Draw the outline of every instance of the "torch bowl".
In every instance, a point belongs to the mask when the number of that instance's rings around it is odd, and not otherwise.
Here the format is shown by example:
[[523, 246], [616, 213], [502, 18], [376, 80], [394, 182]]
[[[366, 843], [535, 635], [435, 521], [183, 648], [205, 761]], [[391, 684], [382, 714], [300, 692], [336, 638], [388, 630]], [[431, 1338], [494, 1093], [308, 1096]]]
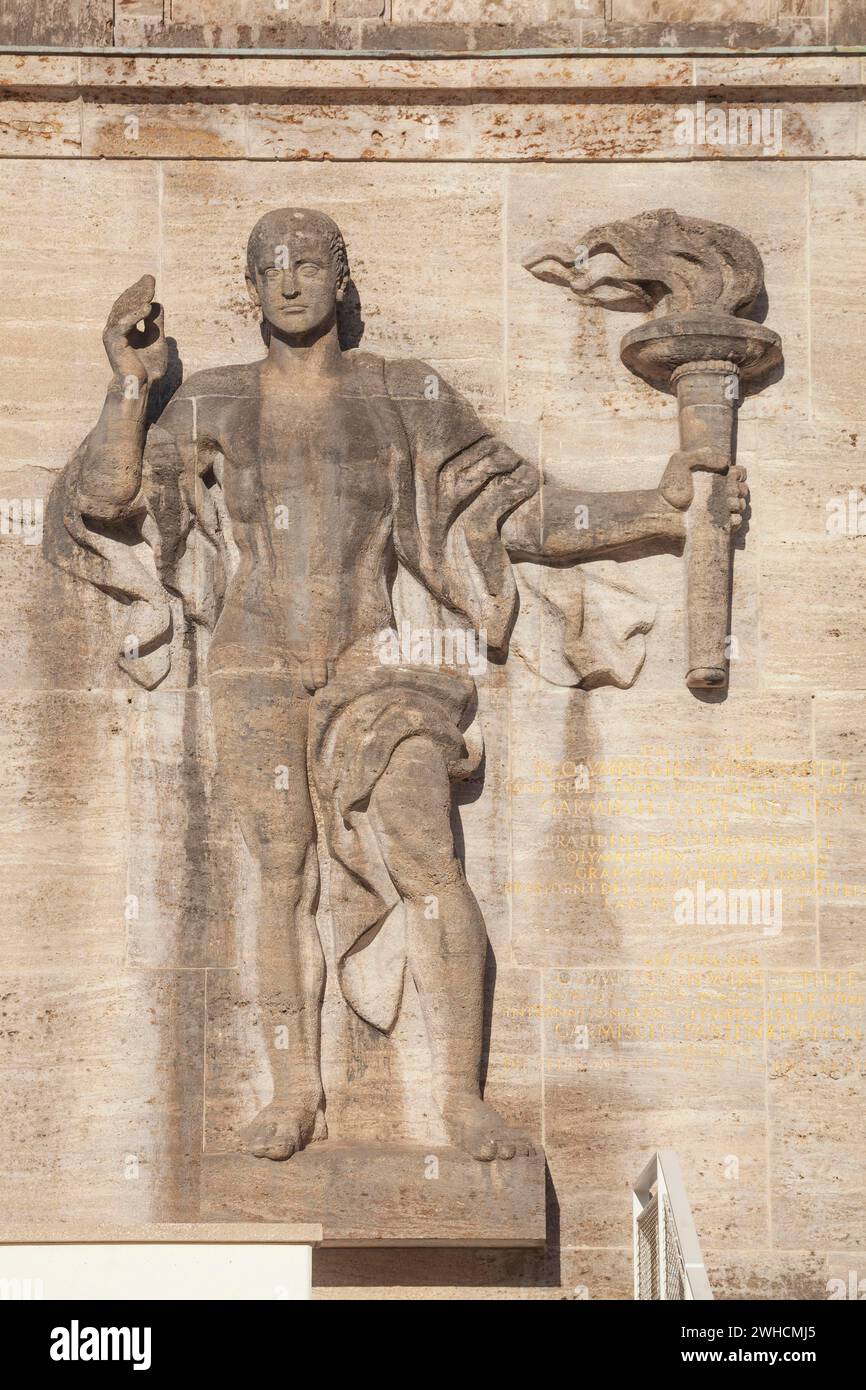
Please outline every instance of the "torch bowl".
[[651, 320], [626, 334], [621, 343], [621, 361], [636, 375], [656, 388], [673, 393], [676, 389], [672, 377], [677, 368], [690, 363], [707, 362], [729, 362], [737, 368], [743, 394], [760, 390], [772, 372], [782, 361], [781, 341], [777, 332], [750, 320], [704, 310], [684, 313]]

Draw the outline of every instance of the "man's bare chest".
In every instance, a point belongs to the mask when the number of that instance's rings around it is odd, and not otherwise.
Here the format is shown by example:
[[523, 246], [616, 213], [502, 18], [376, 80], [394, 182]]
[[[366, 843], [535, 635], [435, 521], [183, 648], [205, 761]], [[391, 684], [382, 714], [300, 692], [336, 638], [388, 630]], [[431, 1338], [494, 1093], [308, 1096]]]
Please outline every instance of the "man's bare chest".
[[214, 441], [223, 460], [222, 481], [230, 513], [247, 520], [262, 507], [314, 508], [319, 515], [329, 516], [337, 504], [344, 515], [347, 503], [362, 513], [379, 512], [390, 503], [391, 489], [389, 473], [390, 443], [371, 403], [356, 393], [336, 392], [307, 397], [300, 393], [247, 400], [220, 413]]

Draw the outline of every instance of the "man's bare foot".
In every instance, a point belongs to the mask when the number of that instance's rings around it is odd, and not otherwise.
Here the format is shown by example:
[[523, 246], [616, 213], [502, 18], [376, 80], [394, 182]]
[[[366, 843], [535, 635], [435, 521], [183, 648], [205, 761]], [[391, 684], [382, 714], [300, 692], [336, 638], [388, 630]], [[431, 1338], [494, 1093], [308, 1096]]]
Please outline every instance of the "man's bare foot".
[[259, 1112], [241, 1131], [243, 1149], [256, 1156], [278, 1161], [286, 1160], [310, 1143], [327, 1139], [327, 1129], [321, 1098], [307, 1102], [273, 1101]]
[[451, 1143], [482, 1161], [534, 1155], [535, 1149], [526, 1137], [511, 1128], [495, 1109], [474, 1093], [460, 1093], [447, 1097], [440, 1108]]

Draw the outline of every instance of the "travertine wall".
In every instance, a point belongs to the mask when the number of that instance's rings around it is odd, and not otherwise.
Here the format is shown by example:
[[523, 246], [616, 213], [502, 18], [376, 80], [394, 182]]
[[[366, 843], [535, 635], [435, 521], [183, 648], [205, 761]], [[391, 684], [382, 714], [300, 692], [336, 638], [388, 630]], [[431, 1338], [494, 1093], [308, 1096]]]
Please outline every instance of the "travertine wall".
[[[566, 691], [538, 681], [520, 657], [540, 641], [527, 607], [515, 636], [515, 659], [481, 683], [487, 779], [461, 792], [467, 868], [485, 912], [496, 966], [486, 1094], [543, 1140], [551, 1172], [549, 1252], [327, 1251], [316, 1259], [321, 1296], [630, 1297], [630, 1183], [656, 1146], [678, 1150], [717, 1296], [826, 1298], [828, 1278], [866, 1272], [863, 1189], [863, 812], [866, 771], [862, 617], [866, 588], [858, 510], [866, 451], [866, 170], [861, 57], [694, 59], [456, 60], [435, 64], [237, 59], [3, 58], [0, 462], [5, 500], [40, 498], [96, 416], [107, 375], [99, 334], [118, 290], [151, 271], [186, 371], [260, 355], [260, 338], [242, 287], [245, 235], [262, 209], [291, 202], [325, 209], [344, 227], [369, 349], [427, 359], [516, 445], [562, 479], [603, 488], [654, 486], [676, 441], [675, 407], [619, 365], [618, 338], [638, 319], [581, 307], [519, 267], [532, 244], [661, 205], [732, 224], [752, 237], [765, 260], [769, 324], [783, 336], [785, 376], [742, 408], [738, 453], [752, 480], [752, 517], [735, 555], [732, 685], [726, 700], [699, 700], [682, 685], [682, 560], [669, 554], [588, 568], [658, 607], [643, 670], [633, 690]], [[198, 1156], [230, 1147], [265, 1086], [236, 964], [249, 916], [248, 864], [221, 822], [195, 644], [179, 622], [170, 684], [148, 695], [128, 685], [113, 662], [124, 621], [117, 605], [47, 569], [37, 546], [10, 525], [0, 539], [3, 607], [0, 977], [0, 1175], [7, 1218], [186, 1219], [198, 1214]], [[404, 1117], [404, 1096], [425, 1097], [427, 1061], [412, 1000], [393, 1041], [336, 1022], [327, 1060], [336, 1133], [349, 1136], [374, 1114], [386, 1139], [441, 1140]], [[678, 925], [673, 894], [698, 883], [782, 889], [783, 927]], [[676, 113], [698, 101], [782, 112], [781, 147], [680, 145]], [[613, 19], [674, 21], [694, 6], [615, 4]], [[436, 19], [433, 7], [394, 3], [392, 24]], [[173, 5], [179, 23], [212, 21], [215, 5]], [[466, 0], [448, 18], [475, 24], [490, 14]], [[809, 23], [828, 17], [821, 4], [786, 6]], [[827, 527], [839, 500], [846, 515], [840, 534]], [[345, 1057], [360, 1057], [349, 1085]]]
[[189, 47], [264, 47], [330, 49], [477, 51], [526, 48], [643, 48], [666, 47], [757, 49], [787, 45], [800, 47], [862, 44], [866, 22], [862, 0], [70, 0], [12, 0], [0, 23], [0, 41], [14, 44]]

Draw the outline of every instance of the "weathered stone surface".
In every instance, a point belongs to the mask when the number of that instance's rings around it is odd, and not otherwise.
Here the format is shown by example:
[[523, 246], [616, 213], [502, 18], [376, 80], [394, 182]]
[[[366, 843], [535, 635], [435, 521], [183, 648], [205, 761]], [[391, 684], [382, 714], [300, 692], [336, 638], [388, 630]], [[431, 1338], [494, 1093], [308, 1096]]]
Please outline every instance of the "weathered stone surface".
[[514, 1159], [510, 1163], [476, 1164], [456, 1150], [367, 1145], [338, 1146], [329, 1143], [311, 1147], [290, 1166], [266, 1164], [244, 1155], [208, 1156], [203, 1161], [202, 1213], [204, 1220], [294, 1220], [293, 1211], [322, 1226], [322, 1246], [415, 1245], [494, 1247], [542, 1246], [545, 1238], [544, 1195], [544, 1159], [540, 1157]]
[[4, 94], [0, 100], [0, 157], [43, 156], [66, 157], [80, 154], [80, 114], [77, 104], [71, 101], [55, 101], [51, 102], [23, 101]]
[[[545, 972], [545, 1146], [553, 1182], [564, 1198], [560, 1205], [562, 1245], [611, 1246], [631, 1203], [630, 1177], [646, 1159], [646, 1134], [658, 1135], [664, 1148], [674, 1132], [697, 1225], [707, 1245], [749, 1248], [767, 1241], [763, 1194], [766, 1180], [762, 989], [761, 972], [753, 968], [696, 969], [690, 976], [664, 967], [648, 971]], [[705, 1085], [707, 1058], [712, 1057], [712, 1084]]]
[[277, 20], [297, 24], [314, 24], [327, 17], [327, 4], [320, 0], [280, 0], [278, 8], [272, 0], [240, 0], [239, 4], [230, 0], [172, 0], [171, 13], [172, 23], [181, 26], [188, 26], [208, 24], [259, 25]]
[[[762, 553], [763, 635], [762, 640], [764, 667], [778, 686], [809, 688], [814, 679], [814, 652], [819, 646], [822, 651], [822, 678], [831, 689], [858, 688], [862, 667], [857, 651], [851, 647], [851, 641], [860, 630], [864, 600], [864, 578], [858, 568], [852, 569], [849, 544], [843, 539], [827, 537], [797, 542], [787, 540], [769, 544]], [[806, 606], [801, 603], [802, 588], [790, 572], [796, 553], [798, 566], [808, 566], [816, 577]]]
[[[6, 690], [3, 697], [0, 856], [6, 889], [6, 904], [0, 928], [0, 973], [8, 978], [67, 968], [70, 962], [91, 978], [123, 968], [126, 948], [126, 726], [127, 694]], [[71, 730], [63, 745], [51, 737], [60, 720]], [[25, 936], [19, 928], [23, 920], [30, 924]]]
[[114, 4], [110, 0], [22, 0], [5, 9], [0, 24], [0, 42], [11, 45], [38, 45], [48, 47], [72, 44], [111, 46], [113, 39]]
[[[85, 165], [61, 160], [6, 161], [0, 170], [3, 194], [2, 235], [9, 252], [0, 270], [5, 342], [10, 353], [10, 333], [16, 326], [20, 337], [14, 356], [27, 366], [31, 383], [35, 375], [54, 373], [51, 395], [37, 396], [31, 384], [29, 394], [37, 408], [33, 419], [44, 419], [46, 408], [58, 416], [61, 394], [70, 408], [93, 415], [93, 388], [105, 383], [98, 332], [94, 343], [93, 332], [104, 321], [118, 280], [122, 278], [131, 259], [142, 256], [153, 267], [158, 243], [158, 172], [153, 165], [122, 163]], [[52, 365], [40, 365], [38, 349], [30, 338], [29, 350], [22, 330], [26, 323], [44, 325], [67, 335], [60, 344]], [[40, 460], [60, 468], [75, 442], [75, 422], [70, 434], [52, 432], [53, 452]], [[52, 262], [58, 238], [62, 238], [67, 275], [57, 277]], [[6, 405], [18, 414], [29, 393], [10, 390]], [[28, 267], [25, 255], [29, 246], [39, 251]], [[11, 373], [16, 364], [14, 357], [6, 369]], [[89, 324], [90, 334], [79, 331]], [[4, 388], [12, 378], [4, 375]], [[70, 375], [86, 370], [87, 376]]]
[[381, 18], [386, 16], [388, 0], [334, 0], [334, 16], [339, 19], [362, 19]]
[[604, 0], [547, 0], [492, 0], [391, 0], [391, 15], [395, 24], [423, 24], [428, 22], [456, 24], [495, 24], [513, 29], [518, 26], [533, 25], [542, 20], [552, 22], [603, 13]]
[[216, 783], [211, 714], [205, 690], [173, 691], [162, 689], [150, 692], [137, 691], [130, 707], [128, 739], [129, 814], [128, 893], [133, 896], [134, 913], [128, 927], [129, 964], [154, 968], [228, 966], [236, 964], [248, 886], [248, 864], [222, 788]]
[[857, 0], [828, 0], [828, 31], [827, 38], [829, 43], [840, 45], [862, 45], [866, 39], [866, 16]]
[[170, 149], [172, 158], [241, 158], [246, 152], [245, 112], [241, 106], [216, 103], [192, 103], [187, 101], [177, 104], [153, 103], [87, 104], [82, 124], [82, 154], [87, 158], [149, 158], [165, 154]]
[[[715, 1297], [826, 1299], [864, 1260], [859, 1192], [864, 894], [861, 609], [863, 413], [862, 182], [852, 155], [865, 151], [860, 56], [745, 54], [743, 47], [827, 41], [825, 5], [794, 0], [769, 16], [719, 8], [696, 23], [664, 11], [538, 22], [524, 5], [508, 21], [473, 0], [450, 17], [366, 18], [367, 0], [339, 0], [334, 24], [304, 13], [250, 18], [191, 4], [166, 27], [158, 2], [117, 5], [116, 43], [467, 49], [450, 60], [0, 55], [5, 140], [0, 379], [0, 493], [7, 504], [41, 500], [96, 418], [107, 374], [99, 333], [122, 286], [153, 273], [188, 381], [195, 371], [262, 357], [261, 333], [243, 292], [244, 237], [260, 211], [281, 201], [324, 208], [347, 232], [365, 350], [422, 360], [480, 409], [486, 426], [560, 488], [655, 489], [675, 445], [675, 405], [620, 364], [620, 339], [638, 320], [581, 307], [520, 268], [529, 245], [670, 203], [683, 214], [737, 226], [759, 246], [767, 277], [766, 321], [784, 337], [785, 375], [739, 411], [738, 460], [748, 468], [753, 500], [734, 554], [730, 693], [703, 702], [683, 688], [683, 558], [675, 546], [583, 562], [584, 589], [571, 569], [516, 562], [521, 601], [510, 657], [477, 679], [486, 761], [458, 790], [454, 832], [489, 933], [482, 1066], [486, 1099], [550, 1154], [548, 1250], [324, 1250], [315, 1259], [320, 1298], [626, 1299], [631, 1296], [629, 1185], [656, 1143], [679, 1150]], [[249, 967], [259, 888], [255, 860], [229, 821], [203, 679], [208, 637], [172, 597], [171, 673], [153, 693], [132, 687], [116, 664], [129, 612], [112, 597], [53, 569], [13, 526], [0, 535], [2, 614], [0, 833], [6, 910], [0, 930], [0, 1181], [5, 1211], [24, 1221], [198, 1218], [200, 1153], [234, 1203], [251, 1170], [256, 1193], [292, 1183], [291, 1168], [237, 1155], [243, 1129], [270, 1099], [271, 1070]], [[322, 1066], [331, 1139], [301, 1160], [370, 1141], [399, 1153], [448, 1155], [446, 1132], [434, 1103], [421, 997], [412, 983], [388, 1037], [351, 1013], [336, 983], [335, 910], [325, 861], [318, 921], [328, 963]], [[549, 635], [589, 597], [589, 618], [634, 622], [627, 689], [570, 690], [547, 683], [563, 671]], [[781, 144], [767, 156], [755, 141], [679, 144], [676, 116], [701, 102], [730, 112], [782, 111]], [[675, 894], [698, 886], [782, 889], [782, 921], [675, 921]], [[478, 1240], [476, 1187], [494, 1187], [504, 1161], [455, 1177], [436, 1210], [440, 1231]], [[362, 1179], [393, 1214], [392, 1237], [429, 1238], [394, 1197], [401, 1174], [376, 1162]], [[861, 11], [830, 4], [831, 39], [856, 44]], [[487, 50], [581, 44], [594, 54], [479, 58]], [[661, 43], [668, 57], [626, 59], [601, 47]], [[726, 46], [729, 56], [681, 58], [671, 44]], [[123, 123], [142, 118], [135, 150]]]
[[629, 49], [691, 47], [700, 49], [759, 50], [784, 46], [804, 47], [821, 46], [826, 42], [826, 20], [823, 14], [813, 18], [788, 14], [779, 16], [776, 20], [729, 18], [724, 20], [706, 21], [702, 12], [692, 18], [662, 21], [650, 16], [636, 22], [607, 22], [600, 19], [589, 19], [582, 24], [581, 43], [586, 47], [600, 47]]
[[[514, 782], [513, 841], [514, 949], [520, 963], [543, 965], [640, 963], [648, 958], [687, 965], [693, 952], [708, 952], [711, 960], [815, 962], [815, 828], [808, 701], [802, 697], [760, 699], [731, 691], [724, 704], [698, 704], [689, 693], [641, 696], [638, 691], [597, 691], [576, 706], [575, 696], [540, 694], [524, 702], [522, 727], [544, 728], [544, 738], [524, 739], [519, 725], [512, 730]], [[697, 907], [690, 922], [676, 915], [683, 891], [697, 894], [704, 888], [775, 888], [782, 892], [780, 922], [748, 919], [715, 918]]]
[[458, 1298], [462, 1301], [542, 1300], [573, 1301], [632, 1298], [631, 1249], [592, 1249], [563, 1251], [560, 1257], [549, 1252], [488, 1250], [408, 1251], [357, 1249], [350, 1253], [336, 1249], [318, 1249], [314, 1255], [314, 1286], [316, 1299], [382, 1300], [387, 1298], [437, 1300]]
[[[688, 23], [696, 18], [693, 0], [612, 0], [610, 18], [616, 22], [664, 21], [684, 21]], [[735, 21], [757, 22], [765, 19], [767, 7], [763, 0], [745, 0], [745, 4], [737, 0], [707, 0], [700, 5], [702, 22]]]
[[848, 420], [866, 365], [866, 286], [862, 272], [862, 251], [866, 210], [866, 173], [859, 164], [842, 165], [813, 169], [810, 182], [810, 211], [811, 215], [810, 266], [812, 333], [812, 406], [816, 418], [837, 421]]
[[861, 971], [824, 969], [804, 972], [772, 972], [766, 1004], [773, 1027], [768, 1036], [768, 1090], [773, 1209], [773, 1244], [779, 1248], [807, 1249], [820, 1242], [822, 1248], [857, 1251], [866, 1244], [866, 1227], [859, 1195], [862, 1173], [858, 1155], [863, 1146], [863, 1047], [864, 979]]
[[765, 0], [716, 0], [699, 5], [693, 0], [621, 0], [605, 9], [603, 0], [390, 0], [334, 0], [333, 5], [314, 0], [247, 0], [231, 6], [227, 0], [177, 0], [169, 10], [158, 0], [119, 0], [113, 11], [103, 0], [80, 0], [71, 6], [39, 5], [24, 0], [3, 20], [3, 41], [16, 44], [80, 44], [226, 47], [391, 48], [444, 51], [597, 46], [635, 48], [684, 46], [759, 49], [767, 47], [863, 43], [863, 14], [857, 0], [776, 0], [768, 7]]
[[866, 904], [866, 884], [858, 845], [862, 844], [866, 774], [866, 759], [860, 717], [861, 696], [856, 691], [836, 694], [818, 694], [814, 701], [815, 752], [823, 777], [816, 810], [819, 851], [819, 924], [820, 962], [827, 969], [861, 969], [864, 957], [862, 926]]
[[828, 1267], [820, 1256], [808, 1251], [762, 1252], [760, 1257], [745, 1249], [727, 1253], [705, 1248], [705, 1258], [709, 1280], [718, 1297], [733, 1300], [788, 1300], [805, 1301], [822, 1300], [827, 1297]]
[[23, 1221], [190, 1220], [197, 1215], [202, 1092], [202, 979], [186, 972], [102, 973], [97, 979], [66, 967], [21, 978], [5, 976], [2, 983], [2, 1051], [0, 1073], [5, 1115], [0, 1148], [0, 1170], [6, 1214]]
[[450, 1249], [439, 1251], [429, 1247], [419, 1250], [318, 1248], [314, 1253], [314, 1297], [319, 1300], [348, 1299], [355, 1301], [397, 1298], [404, 1300], [542, 1300], [563, 1298], [559, 1268], [546, 1251], [530, 1249]]

